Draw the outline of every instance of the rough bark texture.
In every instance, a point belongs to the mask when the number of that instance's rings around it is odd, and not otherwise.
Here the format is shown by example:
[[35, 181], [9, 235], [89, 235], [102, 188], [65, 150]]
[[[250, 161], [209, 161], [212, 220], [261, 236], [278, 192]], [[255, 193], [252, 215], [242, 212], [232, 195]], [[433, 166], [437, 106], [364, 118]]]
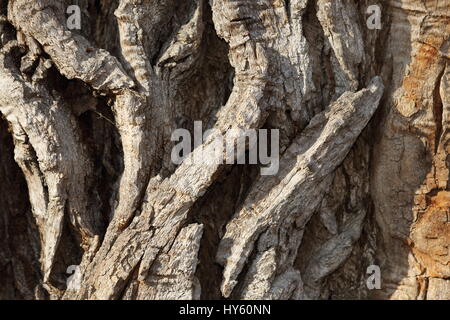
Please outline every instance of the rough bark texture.
[[[0, 299], [450, 299], [450, 129], [450, 2], [441, 0], [81, 0], [0, 0]], [[172, 132], [180, 127], [193, 131], [194, 121], [203, 121], [204, 130], [214, 128], [237, 144], [243, 131], [229, 129], [280, 129], [280, 165], [276, 175], [261, 175], [259, 165], [232, 165], [215, 161], [224, 155], [215, 152], [216, 136], [211, 135], [178, 166], [171, 162]], [[382, 29], [369, 29], [366, 24], [368, 6], [377, 4], [382, 10]], [[81, 30], [68, 30], [66, 8], [76, 3], [81, 9]], [[366, 270], [371, 264], [381, 267], [381, 289], [368, 290]], [[79, 287], [67, 283], [67, 267], [77, 265], [81, 275]], [[210, 166], [194, 161], [206, 153]]]

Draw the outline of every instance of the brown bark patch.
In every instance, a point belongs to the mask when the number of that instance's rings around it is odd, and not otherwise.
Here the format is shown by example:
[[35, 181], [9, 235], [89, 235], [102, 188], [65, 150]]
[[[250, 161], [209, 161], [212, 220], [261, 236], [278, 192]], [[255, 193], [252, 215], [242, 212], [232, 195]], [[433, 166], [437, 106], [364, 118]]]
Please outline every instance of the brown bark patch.
[[403, 115], [408, 117], [411, 116], [420, 110], [423, 104], [424, 98], [424, 93], [429, 94], [428, 90], [424, 90], [424, 84], [428, 83], [429, 79], [435, 76], [435, 67], [441, 58], [438, 49], [442, 43], [442, 39], [437, 39], [433, 37], [428, 37], [419, 47], [411, 65], [410, 72], [404, 79], [402, 85], [404, 92], [401, 103], [399, 105], [400, 111]]

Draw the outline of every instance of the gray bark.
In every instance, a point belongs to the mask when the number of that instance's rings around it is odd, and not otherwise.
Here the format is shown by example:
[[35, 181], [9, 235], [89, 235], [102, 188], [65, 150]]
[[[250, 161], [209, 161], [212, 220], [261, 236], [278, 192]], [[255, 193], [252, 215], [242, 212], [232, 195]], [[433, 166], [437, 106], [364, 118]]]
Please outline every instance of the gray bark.
[[[450, 255], [449, 129], [450, 113], [450, 3], [442, 0], [363, 0], [164, 0], [160, 1], [140, 0], [0, 0], [0, 241], [0, 299], [449, 299]], [[220, 163], [223, 154], [215, 153], [216, 136], [211, 135], [178, 166], [171, 161], [172, 132], [180, 127], [193, 131], [194, 121], [202, 121], [205, 127], [226, 135], [232, 129], [280, 129], [280, 170], [273, 176], [261, 175], [259, 166]], [[66, 7], [75, 4], [81, 8], [81, 30], [68, 30]], [[382, 8], [382, 29], [369, 29], [367, 8], [373, 4]], [[367, 268], [373, 264], [381, 268], [381, 288], [372, 291], [367, 285]], [[79, 267], [79, 284], [68, 283], [68, 266]], [[240, 141], [242, 131], [232, 131], [231, 143]], [[205, 153], [210, 166], [194, 161]]]

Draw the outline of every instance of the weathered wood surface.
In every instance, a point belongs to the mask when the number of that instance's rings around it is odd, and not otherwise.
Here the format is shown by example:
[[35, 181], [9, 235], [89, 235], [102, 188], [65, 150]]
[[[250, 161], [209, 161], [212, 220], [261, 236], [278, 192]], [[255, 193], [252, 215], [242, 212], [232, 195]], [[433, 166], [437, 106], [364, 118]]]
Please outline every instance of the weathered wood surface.
[[[0, 241], [0, 298], [50, 299], [198, 299], [202, 298], [271, 299], [343, 299], [347, 298], [416, 299], [450, 299], [449, 159], [450, 79], [450, 4], [443, 0], [364, 1], [344, 0], [161, 0], [80, 0], [81, 30], [68, 30], [66, 10], [71, 0], [0, 0]], [[214, 128], [224, 135], [231, 129], [280, 129], [280, 170], [273, 176], [260, 175], [255, 166], [223, 164], [216, 161], [214, 136], [210, 136], [178, 166], [171, 162], [172, 132], [180, 127], [192, 131], [194, 121], [202, 121], [206, 129]], [[371, 264], [381, 267], [382, 288], [378, 290], [368, 290], [366, 268]], [[382, 7], [382, 28], [371, 30], [366, 24], [368, 6]], [[70, 265], [79, 265], [82, 280], [78, 287], [67, 288], [65, 273]], [[212, 165], [194, 162], [202, 151]]]

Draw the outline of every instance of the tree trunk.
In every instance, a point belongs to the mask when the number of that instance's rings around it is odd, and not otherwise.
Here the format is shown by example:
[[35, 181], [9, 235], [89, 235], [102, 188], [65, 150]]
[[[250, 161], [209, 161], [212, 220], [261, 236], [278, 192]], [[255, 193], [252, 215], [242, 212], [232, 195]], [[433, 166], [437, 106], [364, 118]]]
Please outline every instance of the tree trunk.
[[[450, 193], [449, 189], [450, 147], [450, 2], [443, 0], [160, 0], [0, 0], [0, 261], [0, 299], [450, 299]], [[279, 171], [264, 176], [261, 165], [224, 163], [216, 150], [217, 135], [208, 135], [178, 166], [172, 159], [175, 129], [194, 130], [196, 120], [224, 136], [233, 145], [245, 138], [244, 130], [279, 129]], [[381, 286], [370, 287], [372, 266], [380, 267]], [[369, 19], [376, 19], [377, 8], [381, 10], [381, 26], [373, 28]], [[80, 28], [71, 28], [69, 20], [80, 17]], [[80, 16], [68, 9], [72, 4], [81, 9]], [[209, 165], [196, 160], [206, 156]]]

